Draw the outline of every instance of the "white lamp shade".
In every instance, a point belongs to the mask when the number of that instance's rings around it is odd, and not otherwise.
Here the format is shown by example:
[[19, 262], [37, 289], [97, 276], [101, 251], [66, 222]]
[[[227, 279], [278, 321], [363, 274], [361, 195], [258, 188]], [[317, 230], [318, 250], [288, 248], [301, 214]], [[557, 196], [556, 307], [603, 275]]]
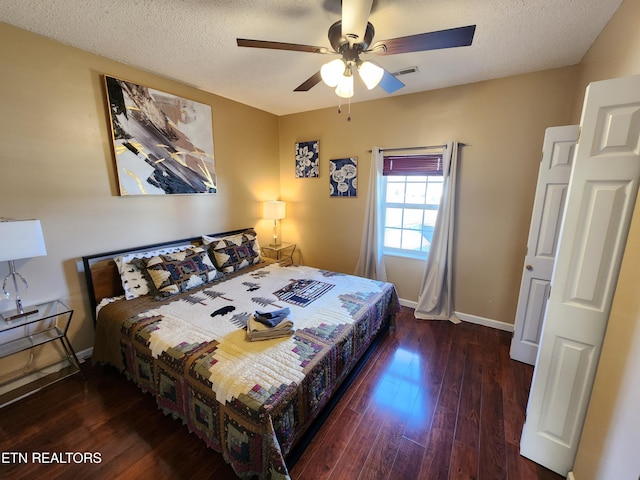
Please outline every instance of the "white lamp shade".
[[263, 209], [263, 218], [268, 219], [276, 220], [285, 218], [286, 203], [282, 201], [277, 201], [272, 201], [264, 202]]
[[358, 70], [361, 78], [365, 84], [368, 89], [371, 90], [377, 86], [381, 80], [384, 74], [384, 69], [367, 60], [360, 65]]
[[344, 73], [345, 69], [345, 65], [342, 59], [336, 59], [327, 63], [322, 66], [320, 71], [323, 82], [330, 87], [336, 87]]
[[0, 261], [8, 261], [47, 255], [41, 224], [39, 220], [12, 220], [10, 221], [0, 221]]
[[354, 94], [354, 86], [353, 75], [349, 75], [347, 76], [343, 75], [338, 84], [335, 91], [337, 95], [343, 98], [351, 98]]

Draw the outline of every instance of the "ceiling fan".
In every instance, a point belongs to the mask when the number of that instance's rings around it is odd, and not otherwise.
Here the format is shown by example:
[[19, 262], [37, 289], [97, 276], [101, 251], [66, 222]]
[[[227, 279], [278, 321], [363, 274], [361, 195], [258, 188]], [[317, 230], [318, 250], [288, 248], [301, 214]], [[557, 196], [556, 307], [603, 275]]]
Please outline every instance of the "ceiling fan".
[[382, 67], [371, 61], [362, 61], [359, 55], [371, 53], [382, 55], [390, 55], [465, 46], [471, 45], [477, 25], [472, 25], [390, 39], [372, 43], [375, 32], [374, 27], [368, 20], [373, 0], [342, 0], [342, 19], [330, 26], [328, 33], [331, 48], [289, 43], [237, 38], [237, 46], [296, 51], [323, 54], [338, 54], [340, 58], [327, 63], [320, 70], [294, 89], [294, 91], [308, 91], [322, 80], [328, 85], [336, 88], [336, 95], [349, 99], [354, 93], [353, 74], [356, 70], [369, 90], [379, 86], [388, 93], [392, 93], [406, 85]]

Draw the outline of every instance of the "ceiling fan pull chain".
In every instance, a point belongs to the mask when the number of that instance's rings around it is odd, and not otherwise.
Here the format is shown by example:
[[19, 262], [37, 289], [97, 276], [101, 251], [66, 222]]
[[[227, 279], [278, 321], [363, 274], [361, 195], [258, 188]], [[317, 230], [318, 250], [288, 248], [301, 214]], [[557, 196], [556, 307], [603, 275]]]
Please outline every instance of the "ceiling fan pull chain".
[[351, 102], [349, 97], [348, 102], [348, 114], [347, 121], [350, 122], [351, 120], [350, 110]]

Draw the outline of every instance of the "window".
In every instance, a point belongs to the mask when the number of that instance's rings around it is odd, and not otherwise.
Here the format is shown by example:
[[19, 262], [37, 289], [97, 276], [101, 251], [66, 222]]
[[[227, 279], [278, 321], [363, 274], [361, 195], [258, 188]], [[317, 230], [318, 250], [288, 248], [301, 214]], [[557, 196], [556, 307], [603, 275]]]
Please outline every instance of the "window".
[[429, 252], [443, 188], [442, 164], [442, 155], [419, 155], [421, 156], [384, 157], [383, 206], [384, 244], [384, 254], [390, 254], [426, 258]]

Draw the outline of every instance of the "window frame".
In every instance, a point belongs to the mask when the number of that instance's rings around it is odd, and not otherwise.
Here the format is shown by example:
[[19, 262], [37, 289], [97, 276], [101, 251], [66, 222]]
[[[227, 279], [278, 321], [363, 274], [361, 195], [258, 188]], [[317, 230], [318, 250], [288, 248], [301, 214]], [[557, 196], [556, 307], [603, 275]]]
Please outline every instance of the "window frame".
[[[436, 183], [443, 184], [442, 171], [442, 154], [416, 155], [399, 157], [395, 156], [385, 156], [385, 167], [382, 180], [382, 197], [380, 217], [382, 226], [382, 245], [383, 255], [410, 258], [426, 261], [430, 252], [430, 245], [426, 252], [421, 239], [420, 250], [415, 250], [386, 246], [386, 233], [391, 229], [400, 232], [401, 243], [404, 232], [423, 232], [423, 229], [413, 229], [405, 227], [404, 218], [407, 210], [416, 210], [422, 212], [422, 221], [420, 225], [424, 225], [424, 215], [426, 211], [436, 211], [436, 215], [440, 208], [441, 197], [436, 205], [427, 203], [429, 185]], [[424, 185], [424, 203], [407, 203], [407, 186], [412, 183]], [[404, 202], [388, 202], [388, 196], [389, 183], [403, 183]], [[403, 210], [400, 225], [391, 227], [387, 225], [387, 208], [395, 208]], [[396, 159], [401, 158], [401, 162], [394, 162], [408, 168], [396, 168], [392, 172], [387, 159]], [[389, 182], [389, 177], [403, 177], [402, 182]], [[422, 181], [411, 182], [409, 177], [423, 177]], [[414, 159], [419, 160], [412, 165], [410, 161]], [[435, 177], [441, 177], [438, 181], [431, 180]], [[416, 165], [420, 165], [422, 169], [415, 169]], [[433, 167], [437, 164], [438, 168]]]

